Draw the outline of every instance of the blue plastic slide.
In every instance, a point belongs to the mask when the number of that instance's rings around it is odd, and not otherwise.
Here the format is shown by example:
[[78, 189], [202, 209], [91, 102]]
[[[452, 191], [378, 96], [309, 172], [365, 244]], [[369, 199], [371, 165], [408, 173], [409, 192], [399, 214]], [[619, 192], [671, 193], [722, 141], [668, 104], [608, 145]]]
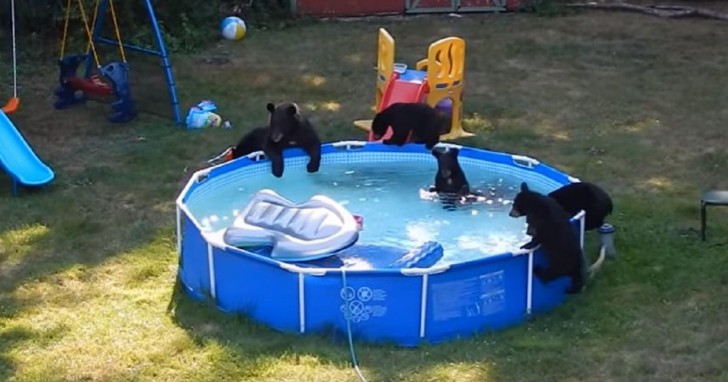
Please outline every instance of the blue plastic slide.
[[41, 186], [51, 182], [54, 178], [54, 172], [44, 163], [40, 160], [14, 125], [4, 112], [0, 111], [0, 166], [6, 170], [13, 179], [13, 186], [14, 194], [18, 183], [28, 186]]

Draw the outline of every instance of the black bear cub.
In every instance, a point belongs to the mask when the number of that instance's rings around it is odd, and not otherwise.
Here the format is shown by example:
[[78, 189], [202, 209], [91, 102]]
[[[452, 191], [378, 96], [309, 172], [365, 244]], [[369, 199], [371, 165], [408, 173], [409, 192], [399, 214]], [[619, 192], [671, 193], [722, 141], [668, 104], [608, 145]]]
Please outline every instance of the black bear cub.
[[449, 148], [445, 151], [439, 150], [432, 150], [432, 155], [437, 159], [438, 165], [438, 170], [435, 179], [435, 185], [429, 190], [432, 192], [465, 195], [470, 193], [470, 187], [464, 172], [461, 167], [458, 159], [459, 149], [455, 148]]
[[[263, 146], [268, 138], [269, 132], [269, 126], [260, 126], [253, 129], [241, 137], [239, 141], [230, 150], [230, 159], [235, 159], [252, 153], [258, 151], [263, 150]], [[297, 147], [296, 142], [286, 141], [283, 148]]]
[[550, 193], [549, 196], [553, 198], [572, 216], [573, 216], [583, 209], [586, 213], [585, 220], [585, 230], [589, 231], [601, 227], [604, 223], [607, 216], [612, 213], [613, 209], [612, 201], [608, 193], [595, 184], [587, 182], [578, 182], [566, 185]]
[[[268, 103], [266, 107], [270, 114], [269, 123], [267, 127], [255, 129], [242, 138], [238, 145], [242, 147], [237, 155], [244, 155], [244, 151], [253, 150], [257, 140], [262, 139], [260, 147], [267, 158], [271, 161], [272, 173], [275, 177], [282, 177], [284, 170], [283, 150], [292, 147], [300, 147], [311, 157], [306, 168], [309, 173], [318, 172], [321, 158], [321, 142], [313, 126], [307, 118], [301, 114], [297, 105], [291, 102], [286, 102], [278, 105]], [[237, 152], [238, 148], [233, 150]]]
[[263, 145], [268, 135], [268, 126], [261, 126], [253, 129], [240, 138], [236, 145], [231, 148], [231, 159], [235, 159], [263, 149]]
[[386, 134], [387, 128], [391, 126], [392, 130], [392, 134], [390, 138], [382, 141], [382, 144], [402, 146], [406, 143], [409, 136], [411, 142], [419, 144], [425, 144], [426, 149], [431, 150], [439, 141], [440, 135], [450, 122], [445, 117], [434, 108], [425, 103], [395, 103], [376, 114], [372, 124], [372, 132], [375, 139], [379, 140]]
[[459, 149], [455, 148], [449, 148], [445, 151], [436, 149], [432, 150], [432, 154], [437, 160], [438, 166], [434, 186], [430, 187], [429, 191], [437, 193], [439, 198], [443, 202], [445, 209], [451, 210], [455, 208], [457, 203], [461, 202], [470, 197], [478, 196], [472, 193], [465, 174], [458, 160]]
[[531, 249], [540, 244], [544, 250], [548, 263], [547, 267], [535, 266], [534, 273], [543, 283], [547, 283], [560, 277], [565, 276], [571, 276], [571, 285], [566, 292], [571, 294], [578, 293], [583, 289], [584, 281], [583, 276], [583, 260], [579, 237], [570, 224], [570, 215], [554, 198], [529, 190], [528, 185], [524, 182], [515, 198], [509, 216], [514, 217], [526, 216], [527, 231], [533, 239], [521, 248]]

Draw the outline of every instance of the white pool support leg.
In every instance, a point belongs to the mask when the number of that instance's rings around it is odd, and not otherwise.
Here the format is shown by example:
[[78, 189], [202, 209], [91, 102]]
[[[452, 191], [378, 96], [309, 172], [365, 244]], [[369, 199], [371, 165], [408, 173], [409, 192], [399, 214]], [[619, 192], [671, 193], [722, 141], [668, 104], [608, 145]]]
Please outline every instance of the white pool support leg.
[[420, 320], [420, 338], [425, 338], [426, 326], [427, 291], [428, 285], [428, 274], [426, 273], [422, 275], [421, 305]]
[[580, 219], [580, 230], [579, 234], [580, 238], [580, 245], [583, 252], [584, 247], [585, 237], [584, 232], [585, 234], [585, 213], [583, 210]]
[[528, 253], [528, 260], [527, 283], [526, 308], [526, 314], [530, 316], [532, 312], [533, 278], [533, 262], [534, 252], [533, 250]]
[[213, 299], [216, 299], [215, 277], [214, 264], [213, 253], [213, 249], [212, 245], [208, 243], [207, 245], [208, 253], [208, 261], [210, 288], [210, 293]]
[[182, 228], [181, 230], [182, 222], [182, 216], [180, 207], [177, 204], [176, 209], [176, 222], [177, 244], [177, 248], [178, 256], [180, 256], [181, 258], [182, 252]]
[[298, 273], [298, 279], [299, 301], [299, 313], [300, 333], [305, 333], [305, 306], [304, 283], [304, 273]]

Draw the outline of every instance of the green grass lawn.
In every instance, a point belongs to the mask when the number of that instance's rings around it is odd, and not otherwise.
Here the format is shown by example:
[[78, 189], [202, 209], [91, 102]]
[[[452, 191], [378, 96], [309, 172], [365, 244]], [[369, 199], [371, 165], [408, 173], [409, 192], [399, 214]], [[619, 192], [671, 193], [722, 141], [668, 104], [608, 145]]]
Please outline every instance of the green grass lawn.
[[[698, 195], [704, 187], [728, 187], [728, 28], [719, 22], [690, 20], [670, 21], [630, 14], [591, 13], [554, 18], [517, 15], [446, 16], [308, 24], [277, 31], [251, 31], [243, 42], [224, 42], [199, 55], [172, 57], [183, 109], [204, 98], [212, 98], [235, 127], [230, 130], [187, 131], [158, 116], [146, 113], [129, 125], [111, 125], [104, 120], [109, 106], [95, 103], [62, 112], [51, 107], [57, 73], [54, 59], [21, 61], [21, 109], [11, 117], [35, 150], [57, 173], [52, 186], [11, 198], [9, 177], [0, 175], [0, 381], [356, 381], [346, 345], [324, 336], [299, 336], [278, 333], [239, 317], [225, 315], [174, 291], [177, 266], [174, 229], [174, 200], [191, 169], [218, 153], [247, 130], [266, 121], [265, 103], [294, 99], [310, 112], [324, 140], [365, 139], [364, 133], [354, 128], [351, 120], [370, 117], [374, 96], [376, 28], [386, 27], [397, 40], [397, 60], [412, 64], [424, 56], [430, 41], [456, 34], [467, 39], [465, 127], [478, 135], [458, 143], [533, 156], [585, 180], [596, 181], [614, 195], [619, 259], [608, 262], [587, 290], [553, 312], [506, 331], [414, 350], [357, 343], [357, 356], [369, 381], [728, 381], [728, 246], [728, 213], [711, 209], [708, 242], [698, 241]], [[160, 69], [131, 61], [134, 89], [143, 109], [162, 115], [168, 111]], [[595, 237], [590, 237], [589, 250], [595, 252]]]

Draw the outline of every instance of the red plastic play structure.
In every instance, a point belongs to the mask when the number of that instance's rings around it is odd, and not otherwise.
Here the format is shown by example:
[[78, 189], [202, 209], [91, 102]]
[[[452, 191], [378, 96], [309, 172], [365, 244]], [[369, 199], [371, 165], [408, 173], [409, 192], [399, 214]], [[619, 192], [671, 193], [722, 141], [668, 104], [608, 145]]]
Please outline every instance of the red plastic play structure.
[[[387, 84], [378, 109], [380, 111], [395, 103], [425, 102], [427, 94], [427, 81], [415, 82], [401, 79], [401, 73], [393, 72], [390, 79]], [[374, 134], [370, 129], [368, 136], [368, 141], [376, 141]], [[392, 133], [391, 127], [381, 139], [387, 139], [391, 137]]]
[[[414, 69], [408, 69], [406, 64], [395, 62], [395, 41], [385, 29], [380, 28], [378, 38], [377, 69], [375, 103], [375, 111], [380, 112], [395, 103], [426, 103], [439, 110], [451, 120], [448, 131], [442, 133], [440, 140], [453, 140], [474, 135], [462, 129], [462, 106], [464, 85], [465, 41], [458, 37], [443, 38], [430, 44], [426, 58], [417, 62]], [[353, 125], [367, 132], [369, 141], [374, 141], [374, 135], [371, 131], [372, 120], [356, 120]], [[392, 132], [390, 127], [382, 139], [390, 138]]]

